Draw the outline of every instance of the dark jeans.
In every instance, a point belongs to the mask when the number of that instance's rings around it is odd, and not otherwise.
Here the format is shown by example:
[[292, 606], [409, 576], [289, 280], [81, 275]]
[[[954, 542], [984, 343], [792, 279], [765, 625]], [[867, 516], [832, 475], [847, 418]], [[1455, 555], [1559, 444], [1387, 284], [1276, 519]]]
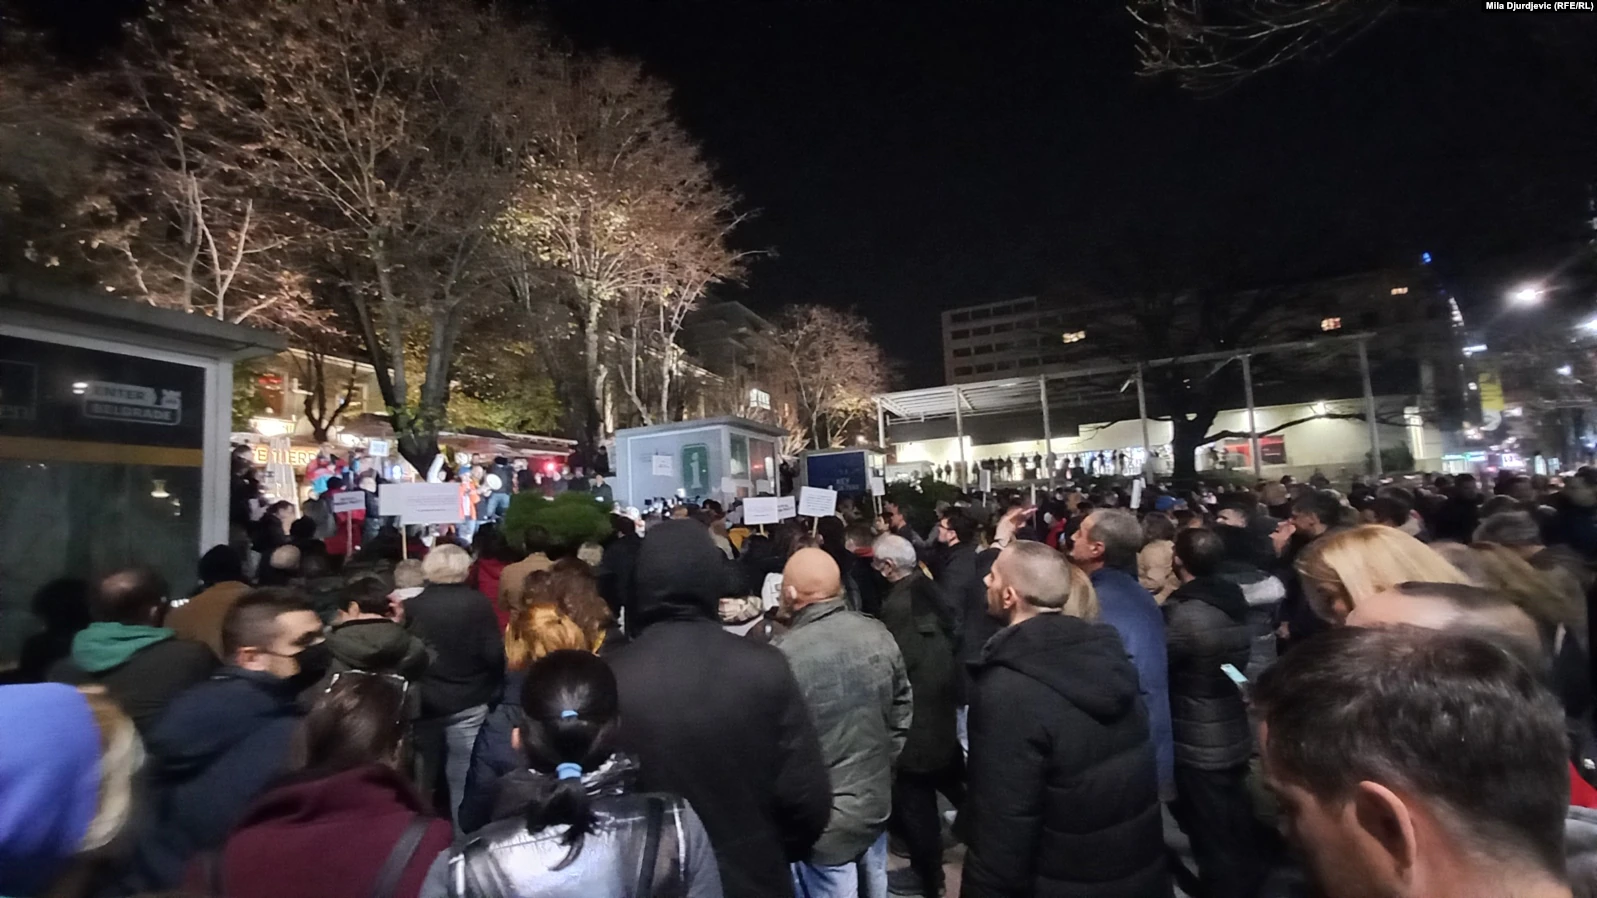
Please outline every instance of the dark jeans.
[[1246, 786], [1248, 768], [1245, 764], [1226, 770], [1205, 770], [1179, 765], [1174, 768], [1178, 797], [1170, 808], [1191, 844], [1201, 885], [1201, 898], [1255, 898], [1268, 871], [1264, 845]]
[[942, 854], [942, 820], [936, 794], [941, 793], [957, 808], [963, 804], [965, 793], [965, 773], [963, 759], [958, 754], [950, 765], [934, 773], [898, 772], [894, 782], [889, 828], [904, 840], [911, 867], [919, 876], [928, 897], [939, 894], [943, 884]]

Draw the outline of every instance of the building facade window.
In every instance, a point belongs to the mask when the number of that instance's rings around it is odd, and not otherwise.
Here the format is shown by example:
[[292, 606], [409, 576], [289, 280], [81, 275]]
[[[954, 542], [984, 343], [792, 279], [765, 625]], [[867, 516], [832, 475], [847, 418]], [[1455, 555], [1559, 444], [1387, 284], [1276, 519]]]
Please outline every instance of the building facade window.
[[765, 410], [771, 410], [771, 397], [769, 393], [763, 390], [756, 388], [749, 389], [749, 407]]
[[1328, 332], [1338, 330], [1342, 328], [1342, 321], [1340, 317], [1330, 317], [1322, 319], [1320, 323], [1321, 331]]
[[1086, 336], [1086, 331], [1073, 331], [1061, 334], [1061, 342], [1067, 344], [1076, 343], [1085, 340]]
[[954, 372], [956, 376], [966, 376], [972, 374], [973, 371], [972, 367], [967, 365], [968, 366], [960, 366], [955, 368]]

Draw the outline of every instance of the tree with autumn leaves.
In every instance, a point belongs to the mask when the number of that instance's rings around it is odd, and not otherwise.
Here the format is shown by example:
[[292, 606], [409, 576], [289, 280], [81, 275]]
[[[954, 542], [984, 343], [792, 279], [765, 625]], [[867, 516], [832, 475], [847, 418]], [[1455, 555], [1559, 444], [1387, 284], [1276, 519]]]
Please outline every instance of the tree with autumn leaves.
[[[635, 416], [651, 422], [672, 415], [683, 359], [676, 332], [712, 286], [740, 276], [743, 257], [725, 242], [742, 215], [669, 109], [669, 90], [628, 61], [575, 56], [539, 26], [462, 0], [289, 0], [244, 6], [214, 0], [151, 4], [114, 67], [56, 88], [72, 102], [42, 101], [43, 77], [0, 76], [0, 145], [19, 134], [32, 154], [9, 152], [0, 173], [0, 214], [24, 227], [7, 229], [18, 257], [136, 300], [271, 327], [358, 350], [374, 367], [403, 455], [422, 469], [435, 453], [456, 386], [501, 396], [549, 396], [548, 391], [460, 373], [457, 363], [468, 344], [497, 345], [516, 335], [517, 372], [531, 349], [571, 410], [566, 427], [597, 439], [613, 381]], [[84, 165], [52, 172], [28, 163], [60, 144]]]

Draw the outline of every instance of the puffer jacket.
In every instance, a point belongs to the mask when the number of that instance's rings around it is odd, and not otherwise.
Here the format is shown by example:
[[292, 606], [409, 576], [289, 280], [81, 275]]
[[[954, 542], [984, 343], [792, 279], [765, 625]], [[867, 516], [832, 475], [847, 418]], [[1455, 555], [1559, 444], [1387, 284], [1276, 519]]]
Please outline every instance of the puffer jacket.
[[810, 862], [828, 866], [847, 864], [862, 855], [884, 830], [891, 807], [893, 766], [904, 746], [911, 722], [912, 696], [903, 658], [891, 634], [881, 622], [845, 607], [845, 600], [840, 598], [805, 606], [794, 615], [790, 629], [774, 643], [787, 658], [817, 727], [823, 758], [829, 770], [833, 807], [826, 830], [814, 844]]
[[969, 718], [970, 754], [968, 798], [958, 823], [968, 845], [961, 895], [968, 898], [1166, 898], [1172, 893], [1166, 870], [1155, 751], [1136, 673], [1114, 629], [1057, 613], [1041, 615], [1003, 630], [989, 642], [973, 671], [974, 688]]
[[1247, 763], [1253, 749], [1246, 707], [1238, 687], [1220, 670], [1223, 664], [1232, 664], [1240, 671], [1247, 669], [1253, 642], [1248, 606], [1240, 586], [1218, 576], [1193, 579], [1174, 592], [1163, 608], [1166, 623], [1171, 713], [1176, 765], [1205, 770], [1227, 770]]
[[529, 831], [525, 815], [527, 806], [554, 787], [552, 778], [524, 768], [506, 777], [495, 807], [495, 821], [436, 860], [424, 883], [420, 898], [513, 898], [518, 895], [545, 898], [630, 898], [636, 894], [653, 814], [658, 814], [658, 839], [651, 894], [656, 898], [723, 898], [717, 862], [704, 827], [690, 805], [678, 796], [632, 791], [634, 763], [619, 755], [582, 777], [597, 823], [579, 844], [575, 857], [563, 841], [564, 825]]

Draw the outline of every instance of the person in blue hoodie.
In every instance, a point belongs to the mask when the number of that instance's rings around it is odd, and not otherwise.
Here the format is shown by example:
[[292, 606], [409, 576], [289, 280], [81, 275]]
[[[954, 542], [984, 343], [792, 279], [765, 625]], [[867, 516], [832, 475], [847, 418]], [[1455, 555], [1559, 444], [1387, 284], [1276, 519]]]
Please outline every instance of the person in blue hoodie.
[[1175, 798], [1173, 729], [1170, 716], [1167, 647], [1164, 618], [1152, 595], [1140, 585], [1136, 573], [1137, 556], [1143, 541], [1142, 527], [1132, 512], [1113, 508], [1096, 510], [1086, 518], [1072, 540], [1070, 558], [1089, 575], [1099, 601], [1102, 621], [1117, 630], [1137, 672], [1141, 693], [1147, 707], [1151, 734], [1157, 755], [1161, 799], [1168, 801]]
[[154, 724], [175, 696], [210, 676], [217, 662], [207, 645], [178, 638], [173, 630], [160, 626], [169, 604], [169, 586], [159, 574], [147, 567], [129, 567], [112, 573], [101, 579], [92, 593], [91, 609], [95, 621], [74, 636], [69, 656], [56, 663], [47, 675], [50, 680], [71, 685], [100, 684], [121, 706], [146, 738]]
[[177, 697], [144, 740], [151, 757], [151, 818], [137, 846], [128, 887], [133, 891], [157, 891], [178, 886], [186, 863], [200, 853], [218, 849], [251, 802], [289, 765], [291, 737], [302, 715], [295, 696], [306, 686], [321, 679], [330, 662], [321, 620], [303, 595], [289, 589], [258, 589], [240, 598], [223, 619], [223, 642], [227, 663], [216, 676]]

